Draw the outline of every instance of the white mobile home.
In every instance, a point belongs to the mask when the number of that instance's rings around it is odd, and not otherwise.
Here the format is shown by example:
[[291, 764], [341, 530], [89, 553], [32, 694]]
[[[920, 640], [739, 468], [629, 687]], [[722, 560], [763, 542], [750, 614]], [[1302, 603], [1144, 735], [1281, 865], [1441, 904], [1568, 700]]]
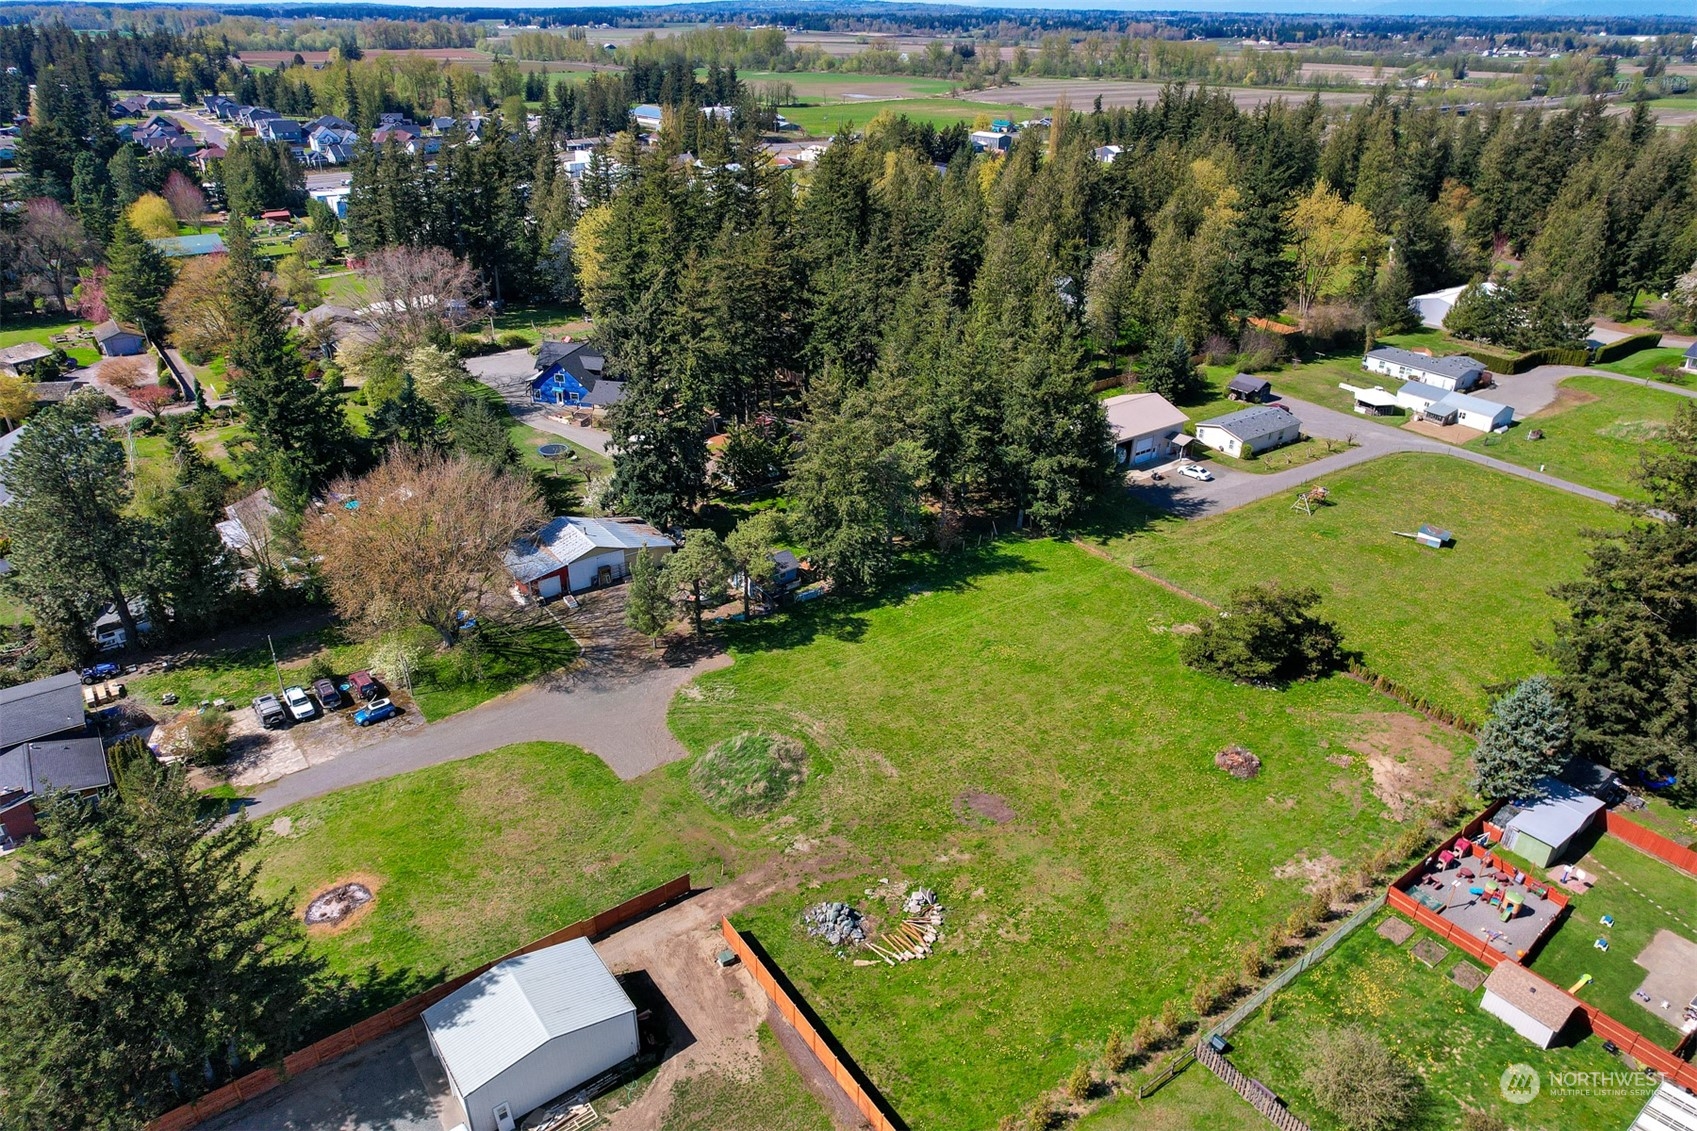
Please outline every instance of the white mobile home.
[[1395, 347], [1384, 347], [1367, 353], [1363, 360], [1363, 367], [1370, 372], [1404, 381], [1420, 382], [1448, 392], [1469, 390], [1481, 384], [1486, 368], [1473, 358], [1462, 355], [1434, 357]]
[[1260, 453], [1294, 442], [1300, 438], [1300, 421], [1286, 409], [1270, 406], [1256, 406], [1198, 423], [1195, 430], [1197, 440], [1206, 447], [1237, 458]]

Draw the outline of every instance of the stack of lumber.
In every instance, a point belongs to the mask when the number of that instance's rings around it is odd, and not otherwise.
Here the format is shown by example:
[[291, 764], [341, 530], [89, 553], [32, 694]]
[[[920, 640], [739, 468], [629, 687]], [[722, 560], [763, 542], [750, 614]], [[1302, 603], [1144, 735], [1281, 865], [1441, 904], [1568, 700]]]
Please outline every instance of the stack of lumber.
[[929, 957], [939, 935], [942, 922], [942, 909], [932, 903], [922, 911], [902, 919], [893, 929], [865, 944], [888, 965]]

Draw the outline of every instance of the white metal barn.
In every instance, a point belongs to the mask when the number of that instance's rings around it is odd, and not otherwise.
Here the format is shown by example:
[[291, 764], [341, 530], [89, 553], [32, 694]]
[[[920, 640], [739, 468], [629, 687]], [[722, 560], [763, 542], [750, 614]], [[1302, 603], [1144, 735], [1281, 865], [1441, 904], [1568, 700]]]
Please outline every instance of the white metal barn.
[[525, 1115], [638, 1053], [636, 1008], [586, 939], [578, 939], [503, 961], [423, 1013], [430, 1044], [467, 1116], [472, 1131], [510, 1131]]
[[515, 541], [505, 555], [505, 563], [519, 587], [531, 596], [546, 599], [612, 584], [628, 576], [639, 552], [662, 558], [674, 549], [672, 541], [648, 524], [570, 516], [555, 519], [532, 536]]

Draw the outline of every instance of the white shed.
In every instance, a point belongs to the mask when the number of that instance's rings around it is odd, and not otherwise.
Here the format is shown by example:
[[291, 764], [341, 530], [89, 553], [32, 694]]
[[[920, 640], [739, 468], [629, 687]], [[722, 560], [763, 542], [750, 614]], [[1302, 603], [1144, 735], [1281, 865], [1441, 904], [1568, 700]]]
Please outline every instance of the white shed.
[[431, 1045], [474, 1131], [510, 1131], [525, 1115], [637, 1054], [638, 1038], [635, 1006], [586, 939], [578, 939], [501, 962], [422, 1014]]
[[558, 596], [564, 591], [579, 592], [612, 584], [627, 577], [639, 552], [662, 558], [675, 548], [671, 540], [651, 526], [641, 523], [570, 516], [555, 519], [533, 536], [514, 542], [505, 555], [505, 563], [521, 590], [534, 597], [545, 599]]
[[1513, 961], [1502, 961], [1485, 980], [1481, 1008], [1509, 1024], [1515, 1031], [1540, 1048], [1549, 1048], [1555, 1044], [1575, 1013], [1581, 1009], [1579, 1002], [1556, 986]]
[[1513, 421], [1513, 406], [1489, 401], [1479, 397], [1463, 393], [1450, 392], [1430, 408], [1447, 416], [1454, 414], [1456, 424], [1483, 432], [1491, 432], [1501, 428], [1507, 428]]

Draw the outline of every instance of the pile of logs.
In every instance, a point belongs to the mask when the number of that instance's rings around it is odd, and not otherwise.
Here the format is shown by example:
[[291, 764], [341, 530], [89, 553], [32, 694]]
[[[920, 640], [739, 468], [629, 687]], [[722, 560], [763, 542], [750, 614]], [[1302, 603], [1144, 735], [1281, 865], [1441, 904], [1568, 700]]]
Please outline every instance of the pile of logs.
[[879, 936], [877, 940], [868, 940], [865, 945], [888, 965], [929, 957], [939, 935], [942, 922], [942, 909], [934, 903], [928, 903], [920, 910], [912, 911], [891, 930]]

